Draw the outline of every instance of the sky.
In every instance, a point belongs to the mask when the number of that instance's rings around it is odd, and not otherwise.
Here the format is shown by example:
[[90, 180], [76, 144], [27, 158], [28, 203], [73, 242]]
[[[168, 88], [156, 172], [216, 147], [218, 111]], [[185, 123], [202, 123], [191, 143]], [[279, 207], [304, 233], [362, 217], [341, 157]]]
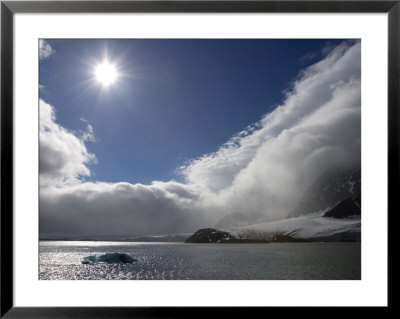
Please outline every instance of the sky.
[[[226, 214], [237, 212], [260, 213], [273, 220], [285, 218], [311, 182], [328, 170], [360, 166], [361, 104], [360, 71], [361, 43], [352, 40], [95, 40], [46, 40], [39, 41], [40, 179], [40, 234], [83, 235], [113, 235], [166, 234], [195, 231], [198, 227], [211, 226]], [[97, 75], [105, 60], [116, 75], [113, 83], [105, 86]]]

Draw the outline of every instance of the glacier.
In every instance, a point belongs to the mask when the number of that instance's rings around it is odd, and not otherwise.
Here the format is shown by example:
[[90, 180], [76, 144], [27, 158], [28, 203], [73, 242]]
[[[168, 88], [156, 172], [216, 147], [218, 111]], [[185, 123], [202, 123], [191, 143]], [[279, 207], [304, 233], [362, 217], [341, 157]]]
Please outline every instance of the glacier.
[[361, 217], [357, 215], [351, 217], [340, 219], [329, 217], [324, 217], [318, 214], [280, 220], [254, 224], [249, 226], [229, 228], [220, 230], [227, 232], [232, 236], [239, 239], [246, 239], [271, 241], [280, 236], [289, 236], [294, 239], [298, 240], [317, 241], [361, 241]]

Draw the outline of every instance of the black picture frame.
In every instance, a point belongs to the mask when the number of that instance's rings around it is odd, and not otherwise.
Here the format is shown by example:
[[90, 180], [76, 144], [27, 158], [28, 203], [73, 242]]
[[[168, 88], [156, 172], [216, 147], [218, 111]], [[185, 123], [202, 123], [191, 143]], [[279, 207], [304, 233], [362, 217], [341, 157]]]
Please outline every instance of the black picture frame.
[[[397, 198], [400, 178], [399, 170], [400, 118], [400, 12], [400, 0], [392, 1], [371, 1], [367, 0], [349, 1], [282, 1], [273, 1], [1, 1], [1, 282], [1, 317], [10, 318], [150, 318], [171, 318], [213, 315], [218, 316], [225, 316], [228, 310], [234, 310], [235, 314], [248, 316], [255, 311], [271, 315], [271, 311], [281, 316], [283, 309], [260, 307], [227, 309], [222, 307], [214, 308], [202, 307], [198, 308], [186, 307], [157, 307], [153, 308], [137, 307], [80, 307], [49, 308], [39, 307], [28, 308], [22, 307], [14, 307], [13, 298], [13, 150], [13, 17], [15, 13], [110, 13], [133, 12], [171, 13], [212, 12], [239, 12], [254, 13], [258, 12], [281, 13], [297, 12], [318, 13], [388, 13], [388, 19], [388, 131], [388, 225], [393, 225], [393, 216], [400, 211]], [[289, 307], [300, 315], [309, 309], [305, 307], [295, 308]], [[335, 315], [340, 307], [331, 308], [329, 315]], [[392, 302], [389, 294], [388, 306], [379, 309], [390, 309]], [[388, 248], [390, 252], [391, 242], [390, 237], [392, 233], [389, 228]], [[326, 309], [317, 308], [326, 314]]]

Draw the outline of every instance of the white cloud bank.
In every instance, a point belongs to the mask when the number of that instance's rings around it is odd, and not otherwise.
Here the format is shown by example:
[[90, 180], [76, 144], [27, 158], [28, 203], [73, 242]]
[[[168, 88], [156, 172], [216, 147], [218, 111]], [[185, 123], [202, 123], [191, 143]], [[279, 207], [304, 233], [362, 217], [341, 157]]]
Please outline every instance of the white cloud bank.
[[[214, 153], [193, 160], [181, 169], [186, 179], [186, 184], [174, 182], [154, 182], [150, 185], [119, 183], [84, 182], [79, 178], [90, 175], [88, 164], [96, 158], [86, 150], [84, 142], [90, 138], [75, 135], [56, 124], [52, 107], [41, 100], [40, 165], [40, 230], [41, 234], [127, 235], [190, 232], [202, 227], [214, 225], [224, 214], [235, 212], [262, 213], [270, 219], [285, 218], [312, 182], [327, 171], [346, 168], [360, 167], [361, 155], [361, 64], [361, 43], [344, 42], [333, 50], [322, 60], [304, 70], [287, 93], [284, 103], [230, 140]], [[88, 127], [87, 133], [93, 135], [92, 127]]]

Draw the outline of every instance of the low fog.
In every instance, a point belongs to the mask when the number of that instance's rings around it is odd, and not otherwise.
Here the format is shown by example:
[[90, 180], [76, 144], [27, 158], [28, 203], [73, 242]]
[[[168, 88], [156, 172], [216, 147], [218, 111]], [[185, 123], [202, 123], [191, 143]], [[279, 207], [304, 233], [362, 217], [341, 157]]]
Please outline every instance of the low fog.
[[72, 132], [57, 124], [54, 107], [40, 100], [40, 234], [101, 236], [116, 235], [169, 234], [193, 232], [199, 228], [212, 226], [227, 214], [238, 212], [251, 214], [259, 213], [271, 220], [287, 218], [291, 211], [314, 180], [329, 171], [360, 167], [361, 152], [361, 46], [359, 42], [345, 42], [335, 48], [322, 60], [302, 71], [295, 82], [287, 89], [284, 102], [271, 112], [233, 137], [213, 153], [192, 160], [179, 168], [186, 183], [155, 181], [150, 185], [124, 183], [85, 182], [85, 177], [91, 176], [91, 167], [97, 162], [96, 156], [87, 150], [84, 142], [96, 138], [89, 123], [85, 132]]

